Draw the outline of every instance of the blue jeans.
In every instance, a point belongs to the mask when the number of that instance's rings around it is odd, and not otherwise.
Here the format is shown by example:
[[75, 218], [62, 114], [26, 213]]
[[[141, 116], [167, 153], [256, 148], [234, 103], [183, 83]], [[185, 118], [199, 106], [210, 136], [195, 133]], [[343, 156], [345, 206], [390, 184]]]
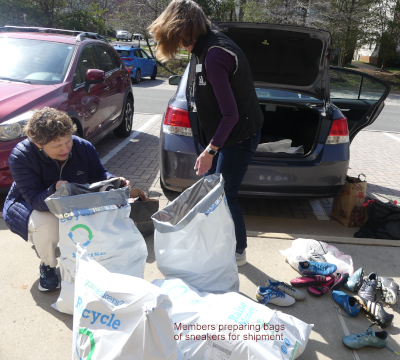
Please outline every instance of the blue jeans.
[[261, 135], [261, 128], [257, 132], [257, 133], [235, 145], [220, 150], [214, 157], [211, 169], [204, 176], [216, 173], [222, 173], [225, 183], [224, 188], [229, 208], [235, 225], [236, 241], [236, 249], [241, 250], [247, 248], [247, 243], [246, 230], [243, 216], [237, 197], [238, 191], [242, 181], [247, 171], [248, 166], [251, 162], [255, 151], [259, 143]]

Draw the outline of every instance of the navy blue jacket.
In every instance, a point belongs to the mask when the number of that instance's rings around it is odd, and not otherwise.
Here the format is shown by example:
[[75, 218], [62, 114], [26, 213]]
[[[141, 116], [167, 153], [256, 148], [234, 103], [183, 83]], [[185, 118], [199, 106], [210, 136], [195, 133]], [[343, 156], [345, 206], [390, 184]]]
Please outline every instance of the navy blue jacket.
[[44, 200], [55, 192], [55, 184], [60, 180], [81, 184], [92, 183], [108, 179], [114, 177], [102, 165], [95, 149], [92, 144], [87, 141], [76, 136], [73, 136], [73, 146], [68, 159], [61, 168], [56, 161], [50, 158], [34, 144], [28, 139], [23, 140], [14, 147], [9, 158], [9, 168], [14, 181], [8, 194], [3, 209], [3, 217], [10, 230], [16, 233], [28, 241], [28, 223], [30, 215], [33, 210], [44, 211], [48, 211], [48, 208]]

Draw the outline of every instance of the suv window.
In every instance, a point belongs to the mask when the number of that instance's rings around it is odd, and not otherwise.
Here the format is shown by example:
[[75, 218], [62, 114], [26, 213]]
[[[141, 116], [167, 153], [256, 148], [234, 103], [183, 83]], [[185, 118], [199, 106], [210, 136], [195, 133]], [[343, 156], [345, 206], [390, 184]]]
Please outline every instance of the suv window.
[[140, 50], [143, 58], [148, 59], [149, 59], [149, 55], [148, 57], [147, 53], [144, 52], [146, 51]]
[[120, 67], [119, 60], [118, 63], [115, 55], [112, 50], [106, 47], [102, 46], [97, 46], [98, 53], [99, 55], [100, 65], [100, 69], [104, 71], [104, 72], [108, 72]]
[[139, 49], [136, 49], [134, 52], [134, 56], [140, 58], [142, 58], [142, 55]]
[[85, 82], [86, 75], [87, 69], [100, 69], [98, 59], [93, 45], [89, 45], [84, 48], [79, 59], [77, 67], [74, 76], [73, 85], [74, 87]]

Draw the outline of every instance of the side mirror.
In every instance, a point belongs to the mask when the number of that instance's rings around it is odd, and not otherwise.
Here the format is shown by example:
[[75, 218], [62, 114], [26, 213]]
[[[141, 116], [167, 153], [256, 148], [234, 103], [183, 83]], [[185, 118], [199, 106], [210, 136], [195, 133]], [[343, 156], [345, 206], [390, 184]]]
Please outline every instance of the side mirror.
[[86, 73], [85, 85], [84, 86], [85, 91], [89, 93], [91, 84], [96, 84], [103, 83], [105, 80], [105, 72], [101, 70], [97, 69], [88, 69]]
[[172, 85], [179, 85], [180, 81], [182, 77], [183, 76], [178, 75], [174, 75], [169, 77], [169, 84]]

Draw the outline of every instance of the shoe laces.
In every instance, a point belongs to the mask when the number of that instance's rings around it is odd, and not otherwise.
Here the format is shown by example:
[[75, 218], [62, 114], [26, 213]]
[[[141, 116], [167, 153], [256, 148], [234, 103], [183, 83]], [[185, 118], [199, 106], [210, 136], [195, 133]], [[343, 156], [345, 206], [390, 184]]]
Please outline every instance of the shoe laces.
[[268, 292], [267, 296], [266, 297], [266, 302], [267, 304], [273, 295], [274, 297], [275, 298], [279, 298], [277, 297], [285, 298], [285, 293], [281, 292], [280, 290], [275, 287], [270, 287], [272, 288], [268, 288], [266, 292]]
[[[371, 328], [372, 327], [368, 327], [367, 331], [363, 333], [357, 334], [357, 337], [360, 338], [368, 337], [373, 336], [373, 332]], [[373, 323], [372, 325], [374, 325]]]
[[285, 282], [281, 282], [280, 285], [286, 289], [287, 289], [293, 292], [296, 292], [296, 288], [295, 290], [292, 286]]
[[368, 286], [374, 287], [374, 281], [369, 279], [364, 279], [361, 286], [359, 291], [365, 291]]

